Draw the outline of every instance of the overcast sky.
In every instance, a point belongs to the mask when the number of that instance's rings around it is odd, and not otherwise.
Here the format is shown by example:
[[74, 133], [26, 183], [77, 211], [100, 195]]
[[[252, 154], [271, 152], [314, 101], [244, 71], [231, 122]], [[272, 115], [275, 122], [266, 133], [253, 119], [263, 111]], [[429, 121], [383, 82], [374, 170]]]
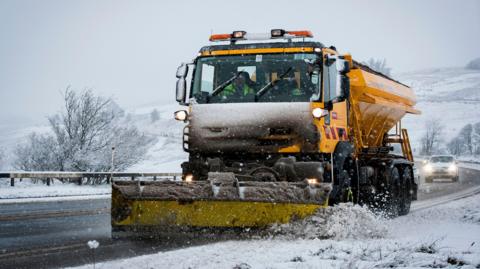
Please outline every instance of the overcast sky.
[[355, 59], [362, 61], [371, 57], [385, 58], [395, 73], [434, 67], [463, 66], [470, 60], [480, 56], [480, 0], [422, 1], [415, 0], [383, 1], [279, 1], [244, 0], [240, 1], [140, 1], [100, 1], [0, 0], [0, 124], [12, 121], [38, 121], [59, 110], [61, 105], [61, 92], [70, 84], [74, 89], [91, 88], [99, 94], [113, 97], [122, 107], [131, 108], [150, 103], [174, 103], [175, 72], [179, 62], [192, 60], [201, 46], [208, 44], [208, 38], [211, 33], [229, 33], [233, 30], [245, 30], [249, 32], [268, 32], [273, 28], [283, 28], [289, 30], [309, 29], [314, 33], [315, 39], [327, 45], [335, 45], [340, 52], [350, 52]]

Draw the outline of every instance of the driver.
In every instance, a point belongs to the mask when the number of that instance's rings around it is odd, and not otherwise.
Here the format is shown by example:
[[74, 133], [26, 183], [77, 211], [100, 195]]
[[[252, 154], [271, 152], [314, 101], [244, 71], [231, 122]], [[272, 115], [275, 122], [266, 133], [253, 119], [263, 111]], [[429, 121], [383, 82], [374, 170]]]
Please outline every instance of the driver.
[[254, 90], [248, 84], [252, 85], [250, 78], [249, 73], [244, 71], [241, 71], [233, 82], [224, 89], [223, 94], [225, 96], [230, 96], [234, 95], [241, 96], [246, 96], [250, 94], [254, 94]]

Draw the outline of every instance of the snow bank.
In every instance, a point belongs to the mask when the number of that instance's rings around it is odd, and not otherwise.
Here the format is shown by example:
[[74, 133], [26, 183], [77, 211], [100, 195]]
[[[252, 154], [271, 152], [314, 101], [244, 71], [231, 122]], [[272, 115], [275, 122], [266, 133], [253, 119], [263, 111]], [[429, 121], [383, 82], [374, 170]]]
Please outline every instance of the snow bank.
[[322, 209], [321, 209], [313, 216], [287, 224], [280, 225], [276, 225], [271, 228], [272, 234], [290, 239], [298, 238], [311, 239], [332, 239], [336, 240], [355, 239], [362, 239], [381, 238], [385, 236], [387, 231], [385, 220], [371, 212], [368, 208], [348, 203], [345, 203]]

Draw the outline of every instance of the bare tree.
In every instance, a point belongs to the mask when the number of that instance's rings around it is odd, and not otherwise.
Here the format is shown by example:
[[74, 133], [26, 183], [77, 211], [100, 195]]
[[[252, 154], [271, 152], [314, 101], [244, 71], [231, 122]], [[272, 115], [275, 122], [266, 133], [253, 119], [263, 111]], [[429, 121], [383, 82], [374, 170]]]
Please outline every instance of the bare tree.
[[480, 153], [480, 122], [478, 122], [473, 125], [472, 137], [473, 151], [475, 155], [479, 155]]
[[157, 121], [161, 118], [160, 117], [159, 113], [157, 109], [154, 109], [150, 114], [151, 121], [152, 123]]
[[443, 130], [443, 126], [441, 125], [439, 120], [435, 119], [430, 119], [425, 124], [425, 132], [421, 140], [421, 154], [426, 155], [430, 155], [438, 151], [441, 140], [442, 142]]
[[52, 171], [57, 170], [61, 167], [62, 161], [59, 155], [59, 149], [54, 137], [49, 134], [43, 134], [31, 133], [27, 138], [27, 142], [16, 147], [15, 152], [16, 158], [14, 165], [17, 169], [24, 170], [48, 170]]
[[76, 92], [67, 87], [64, 96], [64, 111], [49, 118], [52, 134], [41, 135], [33, 134], [29, 137], [27, 143], [17, 147], [16, 153], [17, 157], [16, 167], [23, 170], [94, 171], [109, 171], [111, 164], [110, 158], [112, 145], [116, 147], [116, 169], [123, 170], [141, 160], [145, 154], [148, 146], [154, 139], [141, 134], [135, 127], [126, 127], [119, 121], [124, 112], [110, 99], [94, 95], [91, 90]]
[[448, 150], [453, 154], [458, 156], [459, 155], [468, 154], [472, 155], [474, 152], [474, 146], [475, 148], [474, 141], [474, 128], [472, 124], [467, 124], [462, 128], [457, 136], [451, 140], [447, 146]]
[[476, 58], [469, 62], [466, 66], [467, 69], [476, 70], [480, 70], [480, 58]]
[[472, 138], [473, 128], [472, 124], [466, 124], [461, 130], [459, 134], [459, 137], [463, 143], [464, 147], [466, 153], [473, 154], [473, 149]]
[[387, 65], [386, 59], [381, 60], [379, 59], [370, 58], [367, 62], [363, 62], [372, 69], [385, 75], [390, 76], [391, 74], [391, 67], [390, 69]]
[[0, 170], [3, 169], [5, 160], [5, 149], [1, 147], [0, 148]]
[[447, 148], [450, 153], [457, 156], [461, 155], [463, 152], [463, 144], [461, 140], [457, 137], [455, 137], [447, 144]]

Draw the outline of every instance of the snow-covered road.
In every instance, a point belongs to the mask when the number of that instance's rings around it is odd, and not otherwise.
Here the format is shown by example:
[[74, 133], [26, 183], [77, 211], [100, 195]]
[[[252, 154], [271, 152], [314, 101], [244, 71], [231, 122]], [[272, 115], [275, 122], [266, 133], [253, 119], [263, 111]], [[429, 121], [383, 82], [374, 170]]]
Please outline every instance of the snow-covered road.
[[[379, 219], [362, 208], [346, 204], [328, 209], [312, 221], [284, 227], [276, 227], [268, 239], [254, 234], [247, 240], [243, 237], [227, 241], [223, 239], [183, 241], [174, 240], [130, 242], [130, 241], [110, 241], [109, 216], [108, 212], [90, 216], [35, 216], [27, 220], [17, 219], [2, 222], [0, 241], [9, 240], [0, 251], [0, 268], [28, 268], [40, 262], [44, 267], [86, 264], [78, 268], [92, 268], [92, 251], [88, 249], [86, 241], [96, 239], [100, 242], [100, 247], [96, 250], [97, 260], [103, 261], [96, 268], [298, 268], [364, 268], [397, 266], [418, 267], [443, 267], [458, 263], [467, 263], [467, 267], [475, 268], [479, 262], [476, 257], [480, 255], [480, 202], [479, 187], [480, 171], [462, 168], [460, 183], [434, 183], [422, 186], [422, 200], [415, 202], [409, 215], [392, 220]], [[52, 209], [50, 205], [61, 206], [66, 211], [73, 212], [75, 208], [84, 208], [73, 201], [45, 201], [45, 208]], [[42, 205], [37, 203], [19, 204], [15, 212], [30, 212], [29, 205]], [[13, 204], [4, 204], [1, 211], [8, 217], [14, 214], [7, 210]], [[109, 203], [107, 199], [96, 199], [95, 203]], [[70, 203], [74, 208], [64, 206]], [[83, 233], [88, 237], [78, 237]]]
[[[122, 259], [96, 264], [97, 268], [284, 268], [392, 268], [396, 267], [415, 268], [443, 268], [447, 267], [480, 268], [480, 195], [478, 186], [460, 192], [416, 203], [409, 215], [390, 220], [378, 218], [364, 208], [347, 204], [339, 205], [325, 213], [330, 216], [327, 221], [323, 220], [321, 214], [313, 221], [294, 226], [288, 225], [275, 235], [268, 238], [252, 238], [248, 240], [234, 240], [180, 249], [126, 259]], [[90, 264], [76, 268], [81, 269], [92, 268]]]
[[[480, 268], [480, 194], [470, 197], [416, 211], [406, 216], [390, 220], [375, 219], [365, 222], [364, 209], [357, 206], [342, 205], [338, 207], [332, 217], [337, 219], [338, 225], [332, 224], [329, 228], [336, 229], [337, 234], [328, 239], [317, 239], [295, 238], [293, 235], [251, 240], [235, 240], [169, 251], [127, 259], [123, 259], [97, 264], [95, 268], [269, 268], [390, 268], [395, 267], [418, 268], [435, 268], [454, 267], [462, 265], [466, 268]], [[358, 229], [369, 229], [373, 236], [369, 236]], [[76, 268], [93, 268], [91, 264]]]

